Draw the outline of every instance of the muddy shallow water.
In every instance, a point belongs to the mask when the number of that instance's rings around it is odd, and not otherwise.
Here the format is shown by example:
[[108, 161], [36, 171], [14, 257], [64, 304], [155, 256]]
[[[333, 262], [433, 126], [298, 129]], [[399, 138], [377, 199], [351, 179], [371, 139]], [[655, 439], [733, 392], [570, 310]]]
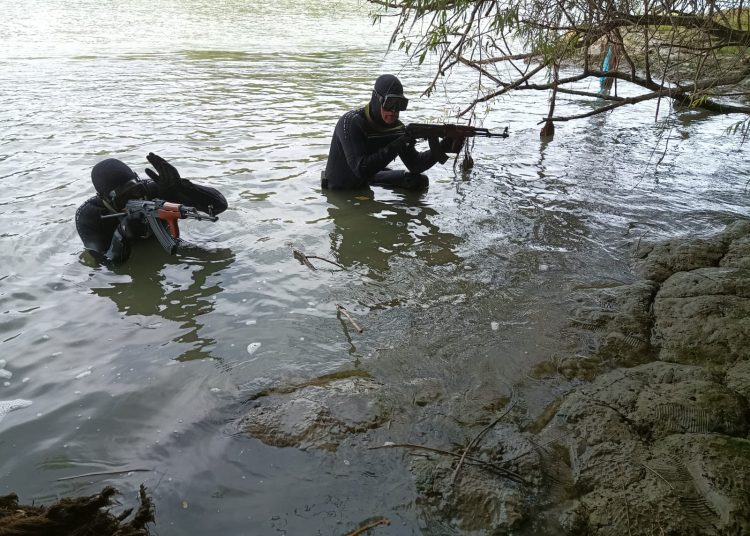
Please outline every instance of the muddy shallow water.
[[[533, 364], [555, 357], [571, 307], [570, 291], [583, 287], [604, 287], [632, 281], [628, 248], [640, 239], [709, 233], [737, 215], [747, 215], [747, 148], [725, 132], [736, 119], [683, 112], [653, 120], [653, 108], [628, 109], [558, 127], [553, 143], [539, 142], [537, 121], [545, 114], [543, 96], [525, 95], [495, 103], [484, 126], [511, 129], [507, 140], [476, 140], [472, 174], [462, 177], [448, 165], [430, 170], [431, 188], [421, 195], [376, 189], [371, 197], [321, 193], [318, 182], [336, 117], [367, 99], [373, 78], [385, 70], [399, 74], [414, 102], [405, 119], [428, 120], [444, 117], [463, 97], [439, 92], [433, 99], [416, 98], [431, 73], [406, 66], [398, 54], [383, 55], [390, 28], [372, 26], [362, 5], [344, 0], [327, 9], [315, 2], [237, 2], [173, 1], [115, 3], [21, 0], [8, 6], [0, 25], [0, 185], [0, 359], [6, 361], [0, 381], [0, 401], [32, 401], [5, 414], [0, 422], [0, 494], [16, 491], [24, 503], [43, 502], [63, 495], [96, 493], [106, 482], [134, 496], [143, 481], [157, 504], [157, 527], [161, 535], [226, 531], [230, 534], [342, 534], [367, 517], [385, 514], [393, 523], [379, 534], [440, 534], [414, 503], [415, 488], [399, 454], [363, 451], [351, 440], [334, 452], [271, 447], [236, 434], [232, 425], [247, 398], [265, 388], [359, 367], [405, 385], [394, 390], [393, 407], [420, 417], [396, 432], [415, 442], [445, 441], [447, 422], [462, 423], [524, 383]], [[149, 150], [168, 158], [186, 177], [221, 189], [231, 206], [217, 223], [188, 222], [182, 234], [197, 246], [169, 259], [156, 243], [138, 244], [128, 264], [113, 270], [97, 267], [84, 255], [74, 225], [75, 208], [91, 194], [89, 171], [100, 158], [119, 157], [142, 174]], [[334, 260], [347, 269], [312, 271], [293, 259], [292, 248]], [[527, 401], [529, 413], [538, 412], [555, 395], [541, 382]], [[343, 304], [365, 330], [360, 335], [336, 315], [335, 303]], [[449, 401], [434, 412], [412, 412], [415, 406], [437, 398]], [[471, 82], [464, 72], [451, 79], [463, 87]], [[117, 471], [123, 473], [68, 479], [79, 474]], [[591, 105], [567, 100], [570, 111]]]

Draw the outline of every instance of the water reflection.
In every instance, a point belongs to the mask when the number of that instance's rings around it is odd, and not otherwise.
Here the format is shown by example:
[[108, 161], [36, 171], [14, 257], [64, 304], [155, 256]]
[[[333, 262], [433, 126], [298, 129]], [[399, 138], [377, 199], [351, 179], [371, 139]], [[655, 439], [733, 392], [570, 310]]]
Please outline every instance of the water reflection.
[[218, 279], [213, 277], [228, 268], [235, 260], [233, 252], [227, 248], [205, 250], [195, 247], [186, 248], [176, 257], [166, 256], [157, 241], [148, 241], [138, 245], [129, 263], [112, 270], [116, 273], [130, 276], [130, 281], [119, 281], [102, 288], [91, 288], [99, 296], [109, 298], [116, 304], [119, 311], [126, 315], [156, 316], [179, 323], [184, 331], [173, 341], [190, 345], [190, 349], [184, 352], [177, 360], [183, 361], [210, 357], [210, 350], [215, 343], [214, 339], [199, 336], [203, 324], [199, 319], [213, 311], [216, 297], [223, 290]]
[[459, 262], [461, 258], [455, 252], [461, 240], [457, 236], [441, 231], [433, 221], [438, 213], [424, 202], [420, 194], [409, 192], [396, 199], [385, 201], [375, 200], [374, 192], [369, 190], [362, 192], [345, 192], [327, 191], [327, 200], [331, 205], [327, 211], [336, 228], [330, 233], [331, 248], [338, 262], [348, 268], [364, 265], [369, 271], [367, 276], [381, 281], [395, 257], [416, 257], [429, 266], [436, 266]]

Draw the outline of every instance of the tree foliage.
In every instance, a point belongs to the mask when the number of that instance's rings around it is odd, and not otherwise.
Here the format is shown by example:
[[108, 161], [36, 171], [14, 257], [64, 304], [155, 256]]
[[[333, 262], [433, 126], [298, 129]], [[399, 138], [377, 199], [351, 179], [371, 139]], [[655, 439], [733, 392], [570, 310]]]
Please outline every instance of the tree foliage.
[[[440, 79], [460, 63], [475, 70], [480, 82], [480, 91], [459, 115], [471, 113], [477, 105], [513, 91], [525, 90], [552, 91], [547, 124], [574, 119], [649, 100], [669, 98], [679, 104], [726, 113], [750, 114], [745, 100], [750, 94], [747, 83], [750, 76], [750, 9], [738, 0], [370, 0], [376, 7], [375, 18], [395, 17], [396, 26], [391, 38], [391, 46], [396, 46], [421, 63], [432, 53], [437, 59], [434, 77], [424, 93], [431, 93]], [[554, 116], [554, 100], [558, 93], [588, 96], [599, 99], [600, 106], [580, 115]], [[638, 95], [624, 98], [609, 90], [615, 80], [624, 80], [642, 88]], [[601, 78], [599, 91], [575, 89], [575, 83], [590, 78]], [[606, 69], [602, 61], [609, 50]]]

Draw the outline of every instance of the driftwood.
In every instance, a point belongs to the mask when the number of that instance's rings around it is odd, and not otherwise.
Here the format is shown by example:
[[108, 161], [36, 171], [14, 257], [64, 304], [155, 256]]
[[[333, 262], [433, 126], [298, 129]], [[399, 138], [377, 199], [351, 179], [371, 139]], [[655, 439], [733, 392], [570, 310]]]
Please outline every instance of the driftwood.
[[464, 461], [468, 453], [479, 441], [485, 434], [505, 417], [512, 410], [516, 403], [515, 399], [503, 414], [477, 434], [471, 442], [465, 448], [451, 478], [451, 486], [455, 483], [457, 477]]
[[344, 266], [328, 259], [314, 255], [307, 255], [301, 251], [297, 249], [293, 248], [293, 254], [294, 258], [298, 260], [302, 264], [303, 264], [313, 271], [317, 271], [317, 269], [308, 259], [315, 259], [326, 262], [335, 266], [336, 266], [342, 270], [346, 270]]
[[337, 310], [343, 314], [351, 323], [358, 333], [362, 333], [364, 329], [360, 327], [343, 306], [337, 303], [336, 306]]
[[[521, 475], [503, 467], [493, 463], [466, 455], [464, 459], [470, 462], [484, 467], [490, 469], [496, 473], [513, 481], [522, 484], [527, 485], [528, 483]], [[374, 447], [370, 447], [370, 450], [374, 450], [386, 448], [402, 448], [426, 451], [459, 458], [463, 455], [457, 453], [437, 448], [407, 443], [389, 444]]]
[[375, 521], [370, 522], [347, 534], [346, 536], [358, 536], [378, 526], [383, 525], [390, 525], [390, 521], [386, 518], [383, 517]]
[[0, 497], [0, 534], [18, 536], [83, 535], [112, 536], [149, 536], [147, 524], [154, 523], [154, 509], [152, 501], [147, 495], [145, 488], [142, 484], [139, 493], [140, 504], [132, 520], [128, 522], [123, 522], [132, 512], [132, 508], [115, 517], [108, 510], [117, 491], [112, 487], [105, 487], [99, 494], [75, 498], [63, 498], [51, 506], [19, 505], [16, 493]]

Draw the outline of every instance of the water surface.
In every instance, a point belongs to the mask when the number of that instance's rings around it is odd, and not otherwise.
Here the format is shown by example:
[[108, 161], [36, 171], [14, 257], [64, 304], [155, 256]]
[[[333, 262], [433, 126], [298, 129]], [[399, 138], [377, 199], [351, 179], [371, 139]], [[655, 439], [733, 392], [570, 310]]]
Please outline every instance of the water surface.
[[[155, 496], [159, 534], [343, 534], [371, 515], [385, 515], [394, 522], [380, 534], [444, 534], [445, 529], [418, 509], [400, 454], [367, 451], [350, 442], [335, 453], [272, 448], [233, 434], [231, 424], [248, 396], [266, 387], [359, 366], [409, 386], [426, 379], [443, 389], [448, 415], [459, 420], [527, 382], [528, 368], [558, 352], [574, 289], [629, 283], [629, 249], [636, 240], [711, 232], [738, 215], [747, 216], [747, 148], [724, 132], [736, 119], [683, 112], [654, 119], [655, 105], [559, 125], [554, 143], [540, 143], [537, 123], [545, 114], [543, 95], [525, 95], [493, 103], [484, 126], [511, 129], [508, 140], [476, 140], [474, 170], [465, 177], [448, 165], [430, 170], [431, 188], [421, 195], [377, 189], [369, 196], [321, 193], [318, 182], [334, 124], [341, 113], [364, 102], [376, 75], [392, 71], [402, 78], [413, 103], [405, 118], [420, 121], [442, 119], [470, 97], [439, 91], [431, 99], [417, 98], [432, 74], [405, 64], [402, 55], [384, 53], [391, 28], [371, 25], [366, 7], [352, 0], [330, 2], [162, 0], [119, 2], [18, 0], [5, 6], [0, 26], [0, 249], [0, 355], [11, 378], [0, 378], [0, 401], [31, 400], [0, 420], [0, 494], [17, 492], [24, 502], [45, 502], [64, 495], [96, 493], [105, 483], [117, 486], [131, 502], [141, 481]], [[182, 234], [197, 246], [167, 258], [156, 242], [137, 245], [128, 264], [113, 270], [95, 266], [84, 253], [73, 224], [76, 207], [91, 195], [90, 168], [102, 158], [119, 157], [142, 175], [150, 150], [168, 158], [186, 178], [221, 189], [231, 206], [217, 223], [186, 222]], [[439, 444], [444, 433], [429, 410], [407, 439], [424, 444]], [[311, 271], [292, 258], [292, 247], [336, 261], [347, 269]], [[344, 304], [366, 330], [360, 335], [336, 317], [335, 303]], [[413, 392], [394, 384], [394, 405], [413, 411]], [[554, 395], [541, 384], [527, 404], [536, 413]], [[558, 105], [560, 113], [586, 110], [592, 105], [573, 99]], [[450, 82], [470, 88], [471, 75], [457, 71]], [[148, 471], [67, 479], [84, 473], [138, 470]]]

